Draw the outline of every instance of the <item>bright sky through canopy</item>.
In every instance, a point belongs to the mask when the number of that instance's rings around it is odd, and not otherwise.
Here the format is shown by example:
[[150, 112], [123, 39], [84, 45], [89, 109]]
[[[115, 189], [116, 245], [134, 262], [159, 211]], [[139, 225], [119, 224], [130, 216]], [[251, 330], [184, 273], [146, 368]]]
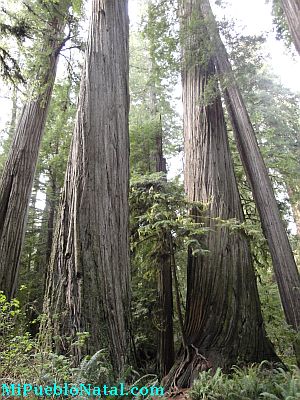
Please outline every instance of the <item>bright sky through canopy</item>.
[[[297, 53], [294, 59], [281, 41], [276, 40], [272, 22], [271, 7], [271, 3], [267, 4], [265, 0], [229, 0], [223, 2], [225, 9], [214, 5], [213, 1], [211, 2], [217, 17], [220, 21], [224, 16], [228, 19], [235, 19], [242, 32], [246, 34], [257, 35], [267, 32], [269, 33], [265, 48], [266, 53], [270, 54], [269, 62], [275, 74], [279, 76], [283, 84], [294, 91], [300, 91], [300, 58]], [[129, 0], [129, 12], [131, 25], [135, 25], [139, 20], [140, 8], [140, 4], [139, 0]]]

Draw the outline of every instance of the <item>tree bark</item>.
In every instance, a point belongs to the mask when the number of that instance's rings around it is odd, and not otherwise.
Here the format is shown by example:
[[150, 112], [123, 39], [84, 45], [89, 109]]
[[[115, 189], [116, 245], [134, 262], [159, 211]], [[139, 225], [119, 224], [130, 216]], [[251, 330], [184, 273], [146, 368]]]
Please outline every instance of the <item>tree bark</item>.
[[51, 34], [46, 38], [42, 51], [49, 53], [47, 64], [40, 69], [36, 76], [36, 80], [39, 84], [39, 93], [32, 93], [29, 100], [22, 110], [18, 123], [14, 139], [5, 165], [0, 183], [0, 287], [9, 299], [13, 297], [16, 290], [21, 250], [23, 244], [27, 218], [28, 208], [39, 151], [41, 140], [43, 134], [56, 73], [56, 68], [60, 50], [62, 44], [67, 12], [67, 3], [62, 3], [65, 7], [59, 7], [60, 11], [49, 24], [52, 28]]
[[159, 333], [159, 343], [158, 360], [160, 377], [163, 377], [167, 375], [174, 363], [174, 344], [173, 321], [173, 307], [172, 274], [171, 266], [172, 258], [171, 260], [172, 242], [169, 234], [165, 234], [163, 239], [165, 244], [166, 254], [160, 256], [159, 274], [158, 283], [158, 289], [160, 313], [160, 317], [161, 327]]
[[[170, 370], [174, 363], [175, 356], [174, 351], [173, 311], [173, 296], [172, 273], [172, 258], [173, 246], [171, 238], [171, 233], [166, 233], [162, 239], [164, 246], [161, 247], [165, 250], [164, 254], [158, 254], [158, 293], [159, 313], [161, 325], [159, 330], [158, 339], [158, 368], [160, 377], [164, 377]], [[155, 164], [154, 171], [159, 173], [163, 173], [167, 180], [167, 171], [166, 160], [163, 153], [163, 131], [161, 115], [158, 110], [156, 89], [155, 84], [155, 80], [150, 85], [150, 111], [153, 116], [154, 138], [154, 160]], [[150, 38], [150, 61], [151, 67], [150, 74], [155, 77], [155, 61], [153, 58], [153, 52], [151, 50], [155, 44]]]
[[287, 20], [292, 39], [296, 49], [300, 56], [300, 1], [298, 0], [281, 0], [281, 3]]
[[[251, 187], [256, 205], [259, 213], [264, 234], [267, 239], [273, 263], [274, 270], [285, 315], [288, 324], [298, 331], [300, 327], [300, 281], [299, 274], [285, 228], [281, 218], [269, 175], [260, 152], [253, 127], [250, 120], [245, 104], [238, 86], [235, 80], [225, 47], [220, 37], [212, 11], [208, 0], [202, 0], [201, 8], [210, 32], [210, 37], [215, 45], [215, 52], [214, 61], [223, 86], [224, 97], [235, 136], [240, 156]], [[300, 343], [295, 345], [296, 356], [300, 364]]]
[[44, 306], [47, 319], [42, 328], [42, 334], [53, 336], [56, 351], [73, 352], [79, 360], [81, 350], [74, 348], [66, 339], [67, 335], [73, 339], [81, 332], [89, 332], [90, 336], [84, 349], [90, 354], [107, 346], [115, 374], [120, 376], [127, 360], [129, 341], [129, 282], [130, 276], [129, 261], [128, 222], [129, 150], [128, 117], [129, 105], [128, 78], [128, 35], [129, 25], [127, 11], [127, 0], [93, 0], [85, 66], [82, 77], [76, 121], [67, 170], [48, 274]]
[[227, 221], [233, 219], [243, 222], [244, 218], [231, 158], [221, 100], [216, 86], [212, 96], [210, 91], [215, 75], [213, 60], [208, 56], [202, 57], [210, 41], [203, 23], [199, 0], [184, 0], [182, 21], [183, 53], [182, 81], [183, 89], [184, 140], [185, 152], [185, 186], [189, 201], [207, 203], [207, 212], [200, 214], [195, 206], [192, 211], [196, 222], [201, 222], [210, 230], [198, 239], [206, 253], [193, 254], [193, 248], [188, 250], [186, 313], [184, 327], [184, 345], [179, 358], [166, 380], [166, 386], [189, 387], [200, 371], [207, 369], [220, 367], [229, 369], [233, 364], [277, 360], [273, 347], [267, 338], [263, 322], [253, 266], [248, 241], [243, 231], [231, 229], [221, 224], [218, 219]]

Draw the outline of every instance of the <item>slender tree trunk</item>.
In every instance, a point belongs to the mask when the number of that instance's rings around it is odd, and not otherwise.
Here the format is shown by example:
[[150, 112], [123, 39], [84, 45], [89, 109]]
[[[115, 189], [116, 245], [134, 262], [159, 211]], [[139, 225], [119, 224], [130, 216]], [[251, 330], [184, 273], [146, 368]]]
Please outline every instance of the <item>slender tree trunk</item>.
[[33, 93], [27, 104], [23, 107], [16, 130], [15, 136], [4, 169], [0, 183], [0, 288], [9, 298], [13, 297], [16, 289], [20, 258], [27, 218], [28, 208], [38, 156], [41, 140], [43, 134], [56, 73], [56, 68], [60, 49], [62, 45], [65, 22], [64, 17], [68, 11], [65, 3], [65, 7], [60, 7], [61, 13], [54, 17], [48, 24], [53, 28], [50, 36], [46, 37], [42, 52], [50, 53], [45, 61], [46, 65], [41, 68], [36, 77], [40, 88], [45, 88], [39, 94]]
[[42, 329], [42, 334], [52, 336], [57, 351], [74, 351], [79, 359], [80, 351], [71, 346], [66, 337], [76, 338], [79, 332], [89, 332], [90, 336], [86, 345], [86, 351], [91, 354], [107, 346], [116, 375], [120, 375], [127, 361], [129, 342], [129, 274], [128, 210], [129, 156], [128, 115], [129, 105], [128, 80], [128, 29], [127, 0], [93, 0], [89, 36], [87, 46], [85, 66], [82, 77], [76, 121], [69, 159], [48, 274], [44, 306], [44, 310], [48, 318]]
[[47, 211], [47, 235], [46, 242], [45, 261], [45, 265], [48, 265], [50, 260], [51, 252], [53, 240], [55, 217], [58, 204], [59, 194], [59, 188], [57, 184], [55, 176], [51, 172], [49, 175], [50, 179], [49, 183], [50, 187], [50, 193], [47, 193], [46, 203]]
[[[164, 243], [163, 247], [166, 251], [166, 253], [160, 255], [158, 285], [158, 291], [160, 314], [162, 326], [159, 335], [159, 343], [158, 360], [160, 376], [163, 377], [169, 372], [174, 363], [175, 356], [174, 353], [174, 343], [173, 320], [173, 307], [172, 262], [172, 258], [173, 246], [171, 238], [171, 233], [166, 233], [162, 239]], [[161, 123], [155, 138], [156, 144], [156, 172], [162, 172], [167, 173], [166, 168], [166, 161], [163, 156], [162, 143], [162, 129]]]
[[[166, 233], [162, 239], [164, 244], [163, 249], [165, 249], [165, 253], [158, 255], [158, 295], [161, 326], [159, 332], [159, 337], [158, 341], [159, 345], [158, 352], [158, 367], [160, 376], [163, 377], [167, 374], [173, 365], [175, 357], [174, 352], [173, 312], [173, 297], [172, 282], [171, 255], [173, 251], [173, 246], [170, 237], [171, 233]], [[150, 87], [150, 109], [151, 113], [154, 117], [154, 126], [155, 130], [154, 141], [154, 150], [155, 172], [161, 172], [165, 174], [165, 180], [167, 176], [166, 160], [163, 155], [163, 133], [161, 116], [158, 111], [157, 103], [157, 99], [155, 87], [155, 82]], [[151, 60], [151, 68], [154, 69], [153, 63]]]
[[[215, 44], [215, 62], [217, 70], [222, 79], [224, 95], [230, 119], [233, 127], [238, 148], [242, 162], [251, 186], [254, 198], [260, 217], [264, 234], [267, 240], [272, 258], [274, 270], [285, 315], [288, 324], [298, 331], [300, 327], [300, 281], [299, 274], [285, 228], [281, 218], [269, 175], [260, 152], [253, 127], [250, 120], [242, 95], [233, 76], [232, 70], [224, 44], [223, 44], [216, 26], [215, 20], [208, 0], [202, 0], [201, 5], [203, 14], [206, 19], [211, 38]], [[295, 350], [298, 363], [300, 363], [300, 343], [295, 345]]]
[[281, 0], [281, 3], [287, 20], [292, 39], [297, 50], [300, 56], [300, 1], [298, 0]]
[[172, 258], [171, 260], [172, 243], [170, 239], [170, 234], [166, 234], [163, 239], [165, 243], [164, 247], [168, 252], [160, 257], [158, 285], [159, 302], [160, 312], [160, 317], [161, 327], [159, 333], [159, 343], [158, 360], [160, 377], [164, 377], [169, 372], [174, 363], [174, 344], [173, 321], [173, 303], [172, 280], [172, 273], [171, 266]]
[[230, 231], [230, 228], [221, 225], [216, 218], [226, 221], [233, 218], [241, 222], [244, 218], [231, 158], [221, 100], [216, 86], [213, 96], [211, 90], [215, 75], [214, 63], [209, 57], [200, 57], [209, 46], [210, 41], [203, 24], [199, 0], [185, 0], [183, 4], [182, 27], [182, 34], [184, 38], [182, 80], [183, 87], [185, 166], [185, 186], [189, 201], [203, 202], [208, 205], [205, 215], [199, 213], [195, 206], [193, 212], [196, 222], [201, 222], [210, 230], [198, 240], [208, 253], [193, 254], [193, 249], [189, 248], [187, 272], [187, 298], [184, 331], [184, 345], [179, 358], [166, 380], [168, 386], [188, 387], [201, 370], [220, 367], [227, 369], [238, 363], [258, 362], [264, 360], [277, 360], [273, 347], [266, 336], [260, 306], [255, 275], [247, 239], [243, 231]]

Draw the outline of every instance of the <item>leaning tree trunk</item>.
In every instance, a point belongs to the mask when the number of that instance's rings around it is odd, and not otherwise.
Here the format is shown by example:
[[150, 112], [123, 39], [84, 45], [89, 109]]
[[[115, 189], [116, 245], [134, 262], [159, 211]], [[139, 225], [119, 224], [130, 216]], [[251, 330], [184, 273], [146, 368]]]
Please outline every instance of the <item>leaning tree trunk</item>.
[[63, 1], [58, 13], [49, 23], [51, 30], [45, 40], [41, 53], [50, 54], [44, 57], [45, 63], [36, 76], [36, 81], [31, 84], [38, 82], [39, 92], [31, 94], [29, 100], [22, 110], [16, 130], [15, 136], [5, 165], [0, 183], [0, 287], [9, 299], [14, 296], [16, 289], [20, 258], [27, 218], [28, 208], [38, 156], [41, 140], [43, 134], [56, 73], [56, 68], [60, 50], [62, 46], [65, 23], [65, 17], [67, 13], [67, 3]]
[[128, 115], [129, 107], [128, 78], [128, 29], [127, 0], [93, 0], [89, 34], [74, 133], [65, 181], [48, 274], [44, 306], [47, 319], [42, 328], [42, 335], [52, 336], [57, 351], [64, 352], [74, 351], [78, 360], [81, 356], [80, 349], [76, 350], [65, 337], [76, 339], [76, 335], [82, 332], [89, 332], [90, 336], [86, 344], [86, 352], [91, 354], [104, 347], [108, 348], [112, 364], [116, 375], [120, 375], [127, 360], [129, 341], [128, 335], [129, 315], [129, 274], [128, 209], [129, 155]]
[[293, 42], [300, 56], [300, 1], [298, 0], [281, 0], [282, 7], [284, 11], [286, 17]]
[[229, 227], [219, 222], [234, 219], [242, 222], [244, 218], [231, 158], [221, 100], [216, 86], [212, 95], [215, 73], [213, 62], [210, 58], [202, 56], [210, 43], [203, 25], [199, 0], [185, 0], [182, 17], [183, 59], [182, 82], [183, 86], [185, 165], [185, 186], [189, 201], [207, 203], [207, 212], [200, 214], [195, 206], [193, 212], [196, 222], [203, 222], [209, 231], [199, 239], [202, 247], [207, 252], [194, 254], [191, 247], [188, 253], [187, 284], [187, 299], [184, 329], [184, 344], [180, 357], [167, 378], [167, 386], [188, 387], [201, 370], [220, 367], [227, 369], [238, 363], [258, 362], [264, 360], [278, 360], [268, 339], [264, 328], [254, 270], [251, 259], [248, 241], [242, 229], [231, 231]]
[[[300, 327], [300, 281], [299, 274], [285, 228], [281, 218], [269, 175], [260, 152], [253, 127], [250, 120], [245, 104], [238, 86], [233, 76], [232, 70], [225, 47], [221, 40], [211, 8], [208, 0], [202, 0], [201, 5], [202, 11], [207, 23], [211, 38], [214, 42], [215, 48], [215, 54], [214, 58], [217, 70], [221, 77], [226, 104], [231, 122], [233, 127], [238, 148], [242, 162], [252, 189], [254, 198], [260, 217], [264, 234], [268, 242], [280, 295], [287, 323], [299, 332]], [[295, 352], [299, 364], [300, 362], [300, 343], [295, 343]]]

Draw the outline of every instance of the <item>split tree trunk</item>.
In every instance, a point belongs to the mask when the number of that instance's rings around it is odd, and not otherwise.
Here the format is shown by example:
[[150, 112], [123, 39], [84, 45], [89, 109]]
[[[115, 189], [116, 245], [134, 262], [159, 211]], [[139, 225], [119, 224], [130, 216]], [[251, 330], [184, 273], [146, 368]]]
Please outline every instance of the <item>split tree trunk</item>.
[[[280, 295], [287, 323], [299, 332], [300, 327], [300, 281], [299, 274], [285, 228], [281, 218], [269, 175], [260, 152], [253, 127], [250, 120], [243, 98], [235, 80], [225, 47], [220, 37], [210, 5], [209, 0], [202, 0], [201, 8], [210, 32], [210, 37], [215, 47], [215, 54], [214, 59], [217, 71], [221, 77], [226, 104], [242, 162], [253, 192], [254, 199], [259, 213], [264, 234], [268, 242]], [[294, 346], [298, 363], [300, 363], [300, 342]]]
[[281, 0], [281, 3], [286, 17], [293, 42], [300, 56], [300, 1], [298, 0]]
[[60, 12], [48, 23], [52, 30], [46, 39], [42, 51], [49, 53], [44, 65], [36, 75], [36, 80], [39, 84], [40, 93], [32, 93], [27, 104], [23, 108], [17, 126], [15, 136], [3, 172], [0, 183], [0, 288], [9, 299], [14, 296], [16, 289], [20, 257], [25, 233], [28, 209], [41, 140], [43, 134], [56, 73], [57, 62], [62, 44], [67, 12], [67, 4], [63, 2], [64, 6], [59, 7]]
[[44, 306], [44, 311], [47, 315], [47, 320], [42, 328], [42, 333], [51, 336], [55, 343], [55, 350], [61, 352], [75, 352], [78, 361], [81, 355], [80, 350], [70, 346], [67, 336], [74, 340], [79, 332], [89, 332], [90, 336], [85, 350], [91, 354], [102, 348], [108, 348], [111, 361], [116, 375], [120, 376], [127, 360], [129, 343], [129, 279], [128, 202], [129, 172], [129, 145], [128, 122], [129, 101], [128, 82], [128, 36], [129, 24], [127, 10], [127, 0], [93, 0], [89, 34], [87, 46], [85, 66], [82, 77], [76, 121], [69, 159], [48, 274]]
[[200, 8], [200, 0], [184, 0], [182, 35], [185, 39], [183, 46], [183, 67], [182, 71], [185, 161], [185, 188], [190, 201], [203, 202], [207, 204], [207, 213], [199, 215], [196, 206], [193, 211], [196, 222], [202, 222], [210, 230], [199, 239], [203, 249], [208, 250], [206, 254], [193, 254], [192, 248], [189, 248], [187, 274], [187, 299], [184, 329], [184, 345], [179, 358], [166, 380], [166, 386], [189, 387], [200, 371], [220, 367], [229, 369], [233, 364], [277, 360], [273, 347], [266, 336], [261, 312], [255, 275], [248, 242], [244, 232], [231, 229], [219, 223], [216, 218], [227, 221], [234, 218], [241, 222], [244, 218], [231, 158], [221, 100], [216, 86], [213, 96], [211, 90], [215, 72], [213, 61], [203, 55], [210, 43], [203, 21]]

